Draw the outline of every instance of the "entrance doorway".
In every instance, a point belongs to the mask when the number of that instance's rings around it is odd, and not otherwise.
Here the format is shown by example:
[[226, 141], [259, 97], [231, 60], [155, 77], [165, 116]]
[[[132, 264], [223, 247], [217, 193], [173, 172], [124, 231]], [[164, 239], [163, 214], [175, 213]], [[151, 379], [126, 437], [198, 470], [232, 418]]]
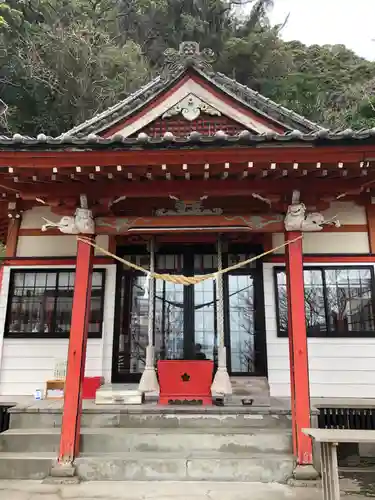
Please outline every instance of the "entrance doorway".
[[[217, 328], [218, 301], [215, 280], [207, 280], [196, 285], [185, 286], [156, 279], [155, 294], [155, 315], [153, 331], [156, 359], [210, 359], [217, 363], [217, 351], [219, 340]], [[262, 266], [257, 260], [257, 265], [244, 267], [224, 275], [223, 283], [224, 311], [224, 322], [227, 351], [227, 364], [229, 372], [234, 375], [254, 375], [261, 376], [266, 374], [266, 350], [264, 318]], [[118, 270], [118, 289], [114, 336], [112, 382], [135, 382], [139, 380], [145, 365], [146, 349], [148, 338], [148, 321], [149, 299], [144, 297], [145, 276], [126, 267], [119, 265]], [[155, 257], [156, 271], [164, 273], [192, 276], [217, 272], [217, 255], [215, 245], [180, 245], [159, 247]], [[262, 249], [254, 249], [250, 253], [248, 248], [232, 245], [223, 255], [223, 263], [224, 267], [243, 261]], [[116, 250], [118, 254], [145, 268], [149, 267], [149, 257], [145, 248], [139, 247], [129, 247]]]

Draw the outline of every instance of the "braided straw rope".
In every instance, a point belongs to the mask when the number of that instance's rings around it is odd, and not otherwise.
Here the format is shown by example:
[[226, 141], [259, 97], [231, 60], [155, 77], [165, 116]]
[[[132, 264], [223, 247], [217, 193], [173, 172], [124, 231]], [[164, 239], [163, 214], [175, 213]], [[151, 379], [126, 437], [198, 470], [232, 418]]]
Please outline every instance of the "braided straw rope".
[[204, 275], [188, 276], [180, 275], [162, 274], [148, 270], [114, 254], [104, 249], [95, 243], [89, 238], [81, 236], [77, 236], [77, 240], [88, 244], [100, 251], [100, 252], [113, 258], [133, 269], [137, 270], [155, 279], [159, 279], [176, 284], [182, 284], [186, 286], [190, 285], [194, 285], [209, 279], [216, 279], [218, 275], [222, 275], [231, 271], [245, 266], [261, 258], [287, 246], [303, 238], [302, 235], [294, 239], [284, 243], [258, 255], [224, 269], [219, 270], [215, 273], [211, 273]]

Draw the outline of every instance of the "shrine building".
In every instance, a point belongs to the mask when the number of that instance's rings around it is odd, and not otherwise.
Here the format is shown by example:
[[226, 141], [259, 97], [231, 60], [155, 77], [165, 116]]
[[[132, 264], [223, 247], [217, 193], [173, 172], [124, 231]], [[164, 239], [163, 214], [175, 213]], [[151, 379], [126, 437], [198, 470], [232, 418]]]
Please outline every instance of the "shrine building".
[[[81, 407], [82, 377], [103, 377], [104, 384], [133, 384], [147, 394], [154, 381], [157, 360], [210, 359], [221, 376], [218, 393], [229, 395], [239, 385], [261, 378], [268, 383], [270, 398], [291, 400], [294, 449], [297, 465], [312, 464], [311, 441], [300, 430], [310, 426], [310, 398], [374, 398], [375, 375], [375, 318], [374, 309], [375, 199], [374, 194], [375, 130], [332, 132], [212, 69], [209, 50], [200, 51], [196, 43], [184, 42], [178, 51], [167, 51], [162, 73], [124, 100], [57, 137], [0, 136], [0, 203], [1, 231], [6, 248], [1, 270], [0, 323], [0, 395], [3, 400], [32, 395], [54, 377], [56, 363], [67, 362], [64, 414], [60, 458], [76, 455], [77, 418]], [[151, 273], [192, 278], [208, 274], [213, 277], [189, 286], [169, 279], [154, 279]], [[140, 381], [147, 367], [150, 379]], [[113, 256], [136, 265], [130, 267]]]

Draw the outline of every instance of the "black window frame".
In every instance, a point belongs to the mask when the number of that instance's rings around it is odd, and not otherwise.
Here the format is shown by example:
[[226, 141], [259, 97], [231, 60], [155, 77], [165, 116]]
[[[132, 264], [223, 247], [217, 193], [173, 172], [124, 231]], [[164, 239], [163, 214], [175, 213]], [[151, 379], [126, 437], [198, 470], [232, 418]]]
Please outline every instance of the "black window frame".
[[[10, 274], [6, 315], [4, 333], [4, 338], [15, 339], [19, 338], [36, 339], [69, 339], [70, 335], [70, 330], [66, 332], [55, 332], [47, 333], [39, 332], [35, 333], [25, 332], [16, 332], [8, 330], [11, 317], [12, 297], [14, 296], [15, 280], [15, 276], [19, 273], [28, 274], [26, 273], [39, 274], [49, 273], [58, 275], [62, 273], [76, 273], [76, 268], [72, 268], [40, 268], [36, 269], [28, 268], [17, 268], [11, 269]], [[94, 268], [92, 272], [99, 273], [102, 275], [102, 284], [100, 292], [100, 309], [101, 315], [100, 328], [98, 332], [88, 332], [88, 338], [93, 339], [101, 339], [103, 334], [104, 308], [106, 281], [106, 269], [100, 268]], [[53, 321], [55, 322], [56, 308], [56, 300], [53, 313], [54, 317]], [[58, 292], [58, 277], [57, 275], [55, 291]], [[74, 294], [74, 286], [72, 292]]]
[[[366, 270], [370, 272], [371, 278], [371, 284], [373, 316], [375, 323], [375, 271], [374, 266], [368, 265], [359, 265], [350, 266], [346, 265], [319, 265], [315, 266], [311, 265], [303, 266], [303, 271], [311, 271], [316, 270], [321, 271], [322, 275], [323, 291], [325, 313], [327, 320], [326, 324], [327, 326], [326, 331], [319, 332], [319, 334], [313, 333], [307, 329], [307, 337], [312, 338], [375, 338], [375, 325], [373, 331], [365, 330], [356, 331], [354, 332], [349, 330], [336, 332], [338, 331], [331, 329], [328, 319], [327, 297], [325, 271], [346, 270]], [[281, 330], [280, 325], [280, 313], [279, 298], [277, 276], [279, 272], [287, 272], [286, 266], [276, 266], [273, 268], [274, 276], [274, 289], [276, 310], [277, 332], [277, 337], [282, 338], [288, 338], [288, 331]]]

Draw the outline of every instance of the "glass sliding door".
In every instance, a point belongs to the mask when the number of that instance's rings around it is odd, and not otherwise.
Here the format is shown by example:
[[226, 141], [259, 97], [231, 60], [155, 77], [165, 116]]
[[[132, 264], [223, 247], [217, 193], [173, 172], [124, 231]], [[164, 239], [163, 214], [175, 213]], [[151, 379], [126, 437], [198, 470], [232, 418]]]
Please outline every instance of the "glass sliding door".
[[228, 275], [228, 291], [229, 299], [228, 304], [229, 314], [229, 318], [231, 366], [231, 371], [237, 373], [254, 373], [256, 368], [255, 320], [254, 295], [254, 280], [252, 275]]
[[154, 330], [156, 355], [157, 359], [183, 359], [184, 355], [184, 285], [172, 283], [160, 280], [156, 280], [155, 313], [155, 326]]
[[127, 274], [121, 277], [120, 285], [119, 310], [119, 329], [117, 339], [115, 336], [114, 343], [113, 376], [114, 381], [120, 380], [128, 375], [134, 375], [136, 379], [138, 374], [144, 370], [146, 355], [146, 348], [148, 341], [148, 320], [149, 302], [144, 296], [144, 288], [146, 277]]
[[194, 340], [195, 346], [199, 345], [198, 350], [205, 354], [206, 359], [208, 359], [216, 361], [217, 353], [217, 331], [216, 324], [217, 312], [216, 289], [216, 284], [214, 280], [206, 280], [194, 286]]

